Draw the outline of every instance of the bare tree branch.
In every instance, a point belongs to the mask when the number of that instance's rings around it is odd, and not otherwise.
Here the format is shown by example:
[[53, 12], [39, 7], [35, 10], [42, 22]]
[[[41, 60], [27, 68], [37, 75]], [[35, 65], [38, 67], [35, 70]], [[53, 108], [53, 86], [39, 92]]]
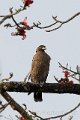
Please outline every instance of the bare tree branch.
[[[59, 62], [57, 63], [59, 63], [59, 67], [63, 69], [61, 70], [66, 70], [70, 72], [68, 77], [70, 77], [74, 79], [79, 82], [80, 85], [80, 74], [76, 68], [76, 71], [73, 71], [70, 66], [70, 68], [67, 67], [69, 66], [65, 67]], [[56, 79], [55, 78], [55, 80], [56, 80]]]
[[[78, 105], [72, 109], [67, 112], [63, 114], [59, 115], [53, 117], [43, 118], [36, 114], [36, 113], [29, 110], [30, 113], [35, 117], [39, 118], [41, 120], [47, 120], [60, 118], [60, 120], [62, 120], [62, 118], [73, 112], [78, 108], [80, 107], [80, 103], [78, 103]], [[73, 117], [74, 116], [70, 116], [69, 120], [71, 120]]]
[[24, 93], [29, 92], [37, 92], [39, 90], [44, 93], [56, 93], [60, 94], [67, 93], [80, 95], [80, 84], [70, 84], [64, 83], [66, 84], [52, 83], [46, 83], [42, 86], [39, 84], [35, 84], [28, 82], [27, 83], [21, 82], [16, 82], [12, 81], [14, 82], [10, 81], [12, 82], [6, 82], [0, 83], [0, 90], [6, 92], [4, 91], [13, 92], [26, 92]]
[[68, 69], [68, 68], [63, 66], [60, 62], [58, 62], [59, 64], [59, 68], [60, 66], [63, 70], [67, 70], [75, 74], [79, 74], [79, 73], [72, 70], [70, 69], [72, 68]]
[[71, 113], [76, 110], [76, 109], [80, 107], [80, 103], [78, 103], [78, 105], [74, 108], [65, 113], [64, 114], [52, 117], [46, 118], [44, 120], [52, 119], [61, 118]]
[[[15, 10], [15, 12], [11, 14], [11, 13], [7, 15], [0, 15], [0, 16], [2, 19], [0, 21], [0, 25], [6, 20], [11, 18], [13, 16], [18, 14], [22, 11], [26, 9], [20, 8], [17, 10]], [[11, 8], [10, 7], [10, 9], [11, 9]]]
[[3, 91], [0, 92], [3, 97], [7, 102], [11, 101], [10, 104], [11, 108], [14, 110], [15, 110], [21, 114], [25, 119], [26, 120], [32, 120], [32, 118], [19, 104], [6, 92], [1, 92]]
[[13, 75], [12, 71], [10, 74], [9, 72], [9, 77], [7, 78], [2, 79], [0, 82], [0, 83], [5, 81], [9, 81], [13, 76]]
[[[44, 29], [49, 28], [53, 26], [55, 28], [48, 30], [45, 31], [48, 32], [54, 31], [62, 27], [64, 24], [69, 22], [75, 18], [80, 15], [80, 12], [79, 12], [75, 14], [69, 18], [67, 20], [63, 21], [57, 19], [57, 15], [56, 17], [52, 16], [52, 17], [54, 21], [55, 22], [51, 24], [46, 26], [40, 26], [41, 24], [42, 23], [38, 21], [38, 23], [33, 22], [33, 25], [34, 26], [29, 28], [33, 29], [33, 27], [36, 27], [40, 29]], [[21, 8], [17, 10], [13, 13], [8, 15], [1, 15], [0, 17], [2, 17], [2, 20], [0, 21], [0, 25], [7, 19], [8, 19], [17, 14], [26, 9], [23, 8]], [[14, 27], [14, 24], [13, 26], [8, 23], [7, 25], [10, 27]], [[54, 26], [59, 25], [56, 27]], [[6, 25], [5, 24], [5, 26], [6, 26]]]
[[[75, 14], [66, 20], [64, 21], [60, 21], [62, 20], [57, 19], [57, 15], [56, 17], [52, 16], [52, 17], [54, 21], [55, 22], [49, 25], [45, 26], [43, 26], [43, 27], [39, 25], [38, 25], [35, 23], [33, 23], [36, 27], [40, 29], [44, 29], [49, 28], [53, 26], [55, 28], [48, 30], [45, 31], [48, 32], [54, 31], [60, 28], [66, 23], [70, 22], [71, 21], [75, 18], [80, 15], [80, 12], [79, 12]], [[58, 25], [57, 26], [57, 27], [54, 26]]]
[[3, 103], [0, 108], [0, 113], [9, 105], [11, 101], [9, 101], [9, 102], [3, 105]]
[[43, 120], [45, 119], [36, 114], [36, 112], [33, 112], [29, 110], [29, 112], [36, 118], [40, 118], [38, 119]]

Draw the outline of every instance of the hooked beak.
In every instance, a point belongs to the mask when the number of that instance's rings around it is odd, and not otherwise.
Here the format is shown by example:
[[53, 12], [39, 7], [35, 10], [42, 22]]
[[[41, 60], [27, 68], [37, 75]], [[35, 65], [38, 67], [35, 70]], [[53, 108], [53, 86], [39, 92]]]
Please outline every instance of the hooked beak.
[[45, 50], [48, 49], [46, 47], [46, 46], [41, 49]]

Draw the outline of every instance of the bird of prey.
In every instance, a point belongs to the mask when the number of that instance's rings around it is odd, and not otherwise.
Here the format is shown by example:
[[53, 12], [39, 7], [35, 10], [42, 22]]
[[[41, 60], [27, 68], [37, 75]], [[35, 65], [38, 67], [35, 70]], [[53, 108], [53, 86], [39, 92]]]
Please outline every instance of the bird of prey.
[[[43, 45], [39, 45], [41, 46], [37, 47], [36, 52], [37, 53], [33, 56], [32, 63], [30, 76], [31, 78], [31, 82], [35, 84], [37, 83], [38, 84], [44, 84], [46, 81], [49, 71], [50, 61], [51, 59], [49, 55], [45, 52], [46, 48], [47, 47]], [[34, 92], [34, 99], [36, 102], [40, 101], [38, 102], [42, 101], [42, 92], [38, 91], [39, 92]]]

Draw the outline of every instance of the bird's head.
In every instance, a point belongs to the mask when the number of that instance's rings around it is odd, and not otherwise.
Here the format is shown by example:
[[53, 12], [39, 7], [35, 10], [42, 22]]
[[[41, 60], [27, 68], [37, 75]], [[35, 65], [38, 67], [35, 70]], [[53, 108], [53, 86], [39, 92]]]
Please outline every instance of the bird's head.
[[36, 52], [41, 51], [45, 51], [46, 50], [46, 46], [42, 45], [41, 44], [38, 48], [37, 46]]

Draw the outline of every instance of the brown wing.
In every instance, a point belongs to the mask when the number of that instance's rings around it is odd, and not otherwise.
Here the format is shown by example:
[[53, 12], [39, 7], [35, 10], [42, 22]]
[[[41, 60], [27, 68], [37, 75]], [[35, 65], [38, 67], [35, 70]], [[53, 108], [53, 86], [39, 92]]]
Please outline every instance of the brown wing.
[[39, 51], [40, 52], [37, 52], [34, 56], [32, 61], [31, 74], [31, 81], [35, 83], [44, 83], [46, 80], [48, 75], [50, 62], [50, 57], [47, 53]]

